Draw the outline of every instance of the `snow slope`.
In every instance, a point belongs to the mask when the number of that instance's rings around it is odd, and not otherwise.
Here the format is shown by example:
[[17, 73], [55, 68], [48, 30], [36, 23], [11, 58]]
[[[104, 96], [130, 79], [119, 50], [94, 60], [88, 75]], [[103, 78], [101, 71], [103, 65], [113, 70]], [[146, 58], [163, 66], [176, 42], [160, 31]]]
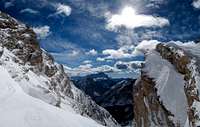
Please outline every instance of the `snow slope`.
[[[64, 126], [83, 127], [93, 127], [103, 125], [110, 127], [117, 127], [118, 123], [112, 117], [105, 109], [97, 105], [91, 98], [75, 87], [68, 76], [64, 71], [63, 66], [55, 63], [53, 57], [43, 50], [40, 47], [35, 34], [32, 29], [19, 22], [5, 13], [0, 12], [0, 65], [2, 73], [6, 76], [2, 78], [2, 91], [0, 91], [0, 96], [2, 97], [2, 101], [0, 97], [0, 102], [2, 106], [0, 106], [1, 114], [7, 116], [3, 118], [3, 115], [0, 115], [0, 127], [8, 126], [12, 127], [29, 127], [28, 123], [23, 126], [21, 125], [26, 122], [26, 115], [29, 113], [28, 118], [34, 124], [29, 126], [36, 127], [35, 123], [39, 126], [54, 127]], [[8, 71], [9, 75], [4, 72]], [[11, 100], [8, 104], [7, 100]], [[47, 109], [53, 110], [51, 112]], [[35, 121], [39, 121], [41, 122], [33, 122]], [[32, 119], [31, 117], [36, 116]], [[4, 103], [3, 100], [6, 100]]]
[[171, 63], [161, 57], [158, 52], [154, 51], [151, 51], [146, 54], [145, 68], [143, 70], [145, 73], [146, 71], [148, 75], [155, 80], [156, 83], [157, 93], [160, 97], [160, 100], [168, 111], [175, 115], [174, 116], [173, 121], [176, 123], [180, 122], [180, 126], [184, 126], [187, 118], [187, 101], [186, 96], [184, 90], [184, 85], [185, 83], [183, 75], [182, 75], [176, 71], [176, 70]]
[[8, 72], [4, 67], [0, 66], [0, 77], [4, 80], [0, 80], [0, 113], [2, 117], [0, 119], [0, 126], [3, 127], [102, 127], [99, 125], [94, 121], [76, 114], [72, 113], [69, 111], [65, 110], [65, 111], [56, 107], [50, 105], [38, 99], [32, 97], [26, 94], [21, 88], [17, 82], [13, 80]]

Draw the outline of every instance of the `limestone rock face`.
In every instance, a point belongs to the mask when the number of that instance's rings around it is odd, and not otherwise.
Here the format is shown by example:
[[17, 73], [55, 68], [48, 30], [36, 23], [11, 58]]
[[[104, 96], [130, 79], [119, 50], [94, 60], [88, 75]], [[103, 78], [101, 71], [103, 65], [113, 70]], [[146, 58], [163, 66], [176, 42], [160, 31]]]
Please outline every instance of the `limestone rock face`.
[[[191, 70], [189, 64], [192, 63], [192, 59], [195, 58], [196, 60], [195, 56], [194, 56], [187, 51], [186, 51], [184, 47], [183, 48], [183, 49], [177, 47], [179, 46], [173, 47], [168, 46], [161, 44], [159, 44], [156, 49], [161, 55], [164, 59], [166, 59], [172, 63], [179, 73], [180, 73], [184, 76], [185, 82], [185, 93], [187, 98], [188, 104], [188, 118], [192, 125], [195, 126], [195, 120], [197, 116], [195, 116], [194, 112], [195, 112], [192, 106], [195, 101], [199, 101], [198, 93], [196, 88], [198, 84], [196, 84], [195, 75], [192, 74], [194, 70]], [[167, 55], [166, 49], [168, 49], [170, 48], [171, 55], [167, 56], [166, 53]], [[185, 53], [181, 55], [177, 53], [177, 50], [183, 50], [181, 51]]]
[[97, 105], [90, 97], [86, 95], [80, 90], [75, 87], [68, 76], [65, 72], [62, 65], [55, 63], [53, 57], [49, 54], [41, 49], [38, 42], [35, 34], [32, 29], [21, 23], [10, 16], [4, 13], [0, 12], [0, 59], [0, 64], [4, 66], [8, 70], [12, 76], [21, 86], [24, 91], [31, 96], [39, 99], [52, 105], [63, 109], [63, 110], [71, 108], [73, 112], [77, 113], [92, 119], [103, 125], [110, 127], [116, 127], [119, 125], [112, 116], [103, 108]]
[[154, 49], [145, 53], [146, 61], [143, 67], [141, 76], [135, 84], [136, 88], [133, 93], [134, 93], [134, 119], [136, 127], [142, 127], [140, 126], [149, 127], [156, 127], [154, 126], [163, 127], [194, 127], [199, 126], [199, 103], [199, 92], [200, 88], [199, 79], [199, 70], [200, 44], [184, 44], [170, 43], [168, 44], [158, 44], [155, 49]]
[[21, 59], [24, 63], [29, 62], [33, 65], [39, 64], [42, 63], [42, 52], [40, 48], [38, 41], [37, 43], [36, 35], [33, 31], [33, 30], [23, 24], [19, 22], [7, 15], [1, 12], [0, 13], [0, 25], [1, 31], [0, 36], [3, 41], [1, 42], [1, 46], [5, 47], [10, 50]]
[[141, 126], [148, 127], [152, 126], [167, 127], [171, 127], [175, 125], [170, 120], [168, 117], [172, 116], [172, 114], [166, 110], [162, 103], [159, 101], [159, 97], [156, 92], [155, 83], [152, 78], [149, 77], [143, 72], [140, 80], [135, 84], [136, 86], [136, 87], [133, 92], [134, 92], [134, 118], [136, 125], [134, 126], [139, 127], [143, 127]]

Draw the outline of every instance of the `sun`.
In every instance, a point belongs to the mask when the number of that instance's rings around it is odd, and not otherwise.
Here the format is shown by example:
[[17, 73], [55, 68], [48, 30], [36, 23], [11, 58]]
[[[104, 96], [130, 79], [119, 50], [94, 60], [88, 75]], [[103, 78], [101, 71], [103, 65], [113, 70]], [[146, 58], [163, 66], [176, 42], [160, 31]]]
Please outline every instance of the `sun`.
[[139, 14], [133, 7], [129, 6], [125, 6], [121, 11], [119, 14], [115, 14], [111, 16], [112, 17], [108, 19], [108, 23], [107, 28], [111, 30], [114, 30], [119, 27], [125, 27], [129, 29], [132, 29], [140, 27], [162, 27], [168, 25], [169, 25], [169, 21], [167, 19], [160, 17], [155, 17], [151, 15]]
[[131, 8], [133, 7], [127, 6], [124, 8], [123, 9], [121, 13], [122, 16], [123, 14], [123, 16], [128, 18], [129, 17], [135, 17], [136, 16], [136, 12], [135, 9]]

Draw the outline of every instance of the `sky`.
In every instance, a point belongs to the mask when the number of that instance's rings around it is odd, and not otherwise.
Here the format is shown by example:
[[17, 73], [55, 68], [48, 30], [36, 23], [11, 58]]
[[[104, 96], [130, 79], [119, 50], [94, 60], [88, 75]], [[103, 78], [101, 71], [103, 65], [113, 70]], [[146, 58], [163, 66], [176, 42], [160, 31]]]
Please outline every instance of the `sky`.
[[0, 0], [0, 10], [7, 13], [31, 27], [37, 34], [41, 47], [54, 56], [56, 62], [65, 65], [65, 68], [71, 76], [81, 75], [80, 76], [98, 72], [104, 72], [115, 78], [122, 77], [133, 77], [138, 76], [140, 65], [144, 59], [144, 55], [137, 51], [137, 45], [143, 42], [159, 42], [166, 43], [172, 41], [182, 41], [180, 42], [196, 41], [200, 39], [200, 0]]

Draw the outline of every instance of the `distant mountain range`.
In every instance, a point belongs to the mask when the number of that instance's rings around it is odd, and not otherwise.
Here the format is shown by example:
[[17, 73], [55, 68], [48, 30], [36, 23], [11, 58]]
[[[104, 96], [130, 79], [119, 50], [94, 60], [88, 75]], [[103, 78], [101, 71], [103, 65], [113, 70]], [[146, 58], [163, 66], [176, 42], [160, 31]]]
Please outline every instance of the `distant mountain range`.
[[83, 91], [88, 95], [98, 104], [108, 110], [115, 119], [122, 125], [126, 125], [130, 123], [133, 119], [133, 88], [135, 80], [136, 79], [128, 79], [130, 78], [125, 79], [121, 78], [119, 79], [115, 79], [111, 78], [107, 75], [106, 74], [101, 72], [101, 73], [94, 74], [88, 75], [84, 77], [72, 77], [72, 81], [74, 82], [75, 86], [82, 90]]

